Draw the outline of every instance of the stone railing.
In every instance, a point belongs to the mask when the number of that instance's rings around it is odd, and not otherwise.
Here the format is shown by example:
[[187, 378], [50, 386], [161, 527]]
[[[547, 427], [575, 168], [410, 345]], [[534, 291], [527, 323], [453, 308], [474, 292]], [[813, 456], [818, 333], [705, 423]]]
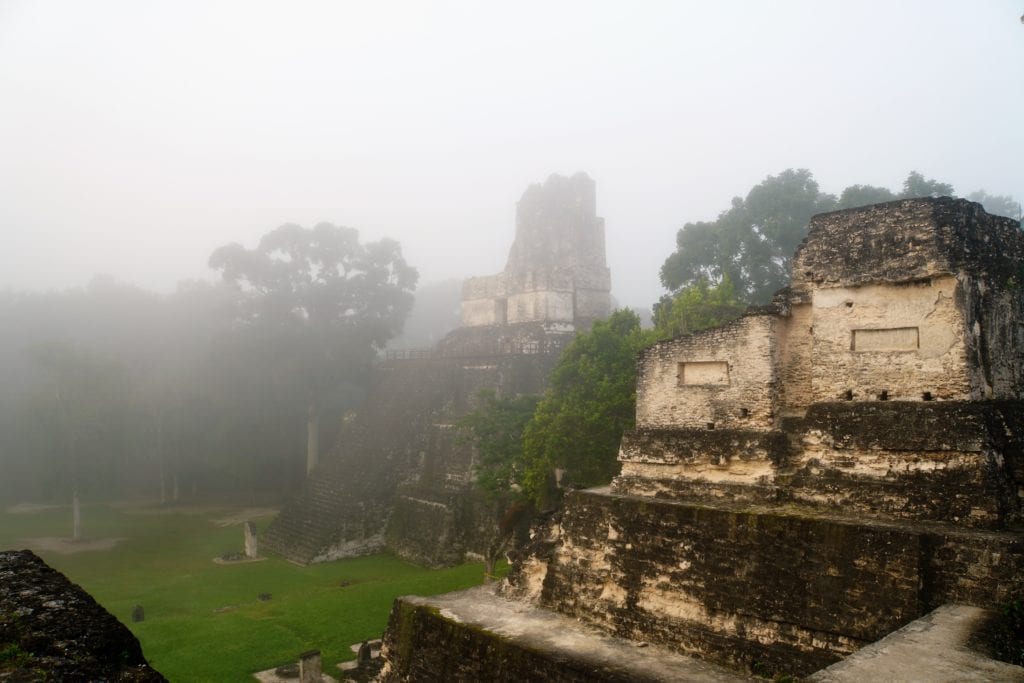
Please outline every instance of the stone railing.
[[407, 360], [437, 358], [456, 358], [556, 354], [560, 353], [567, 343], [565, 339], [548, 339], [521, 342], [513, 341], [491, 343], [483, 345], [477, 344], [469, 344], [452, 347], [442, 348], [388, 349], [379, 359], [386, 362]]

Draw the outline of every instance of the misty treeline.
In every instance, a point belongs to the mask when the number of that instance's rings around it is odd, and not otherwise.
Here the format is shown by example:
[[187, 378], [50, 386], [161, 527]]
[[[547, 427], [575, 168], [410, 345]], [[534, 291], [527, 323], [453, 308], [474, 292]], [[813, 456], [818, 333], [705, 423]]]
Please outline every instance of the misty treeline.
[[410, 310], [417, 272], [404, 263], [398, 244], [388, 240], [361, 244], [355, 230], [322, 224], [308, 231], [290, 224], [268, 233], [254, 250], [228, 244], [212, 254], [209, 265], [221, 272], [221, 282], [182, 282], [172, 295], [158, 295], [106, 277], [96, 277], [83, 289], [43, 293], [1, 292], [0, 302], [0, 497], [10, 500], [67, 501], [76, 489], [86, 498], [159, 497], [167, 501], [204, 496], [286, 494], [298, 487], [320, 441], [333, 441], [341, 416], [360, 405], [375, 355], [397, 331]]
[[[715, 221], [688, 222], [677, 232], [676, 249], [667, 259], [660, 270], [661, 282], [670, 293], [661, 299], [658, 306], [669, 305], [671, 298], [686, 288], [705, 282], [716, 285], [724, 279], [730, 282], [740, 300], [749, 303], [767, 303], [773, 293], [788, 284], [791, 257], [806, 234], [810, 218], [818, 213], [908, 198], [948, 196], [957, 196], [953, 186], [911, 171], [898, 191], [870, 185], [853, 185], [846, 188], [837, 196], [822, 192], [810, 171], [788, 169], [776, 175], [768, 177], [749, 191], [745, 197], [734, 197], [729, 208], [721, 212]], [[981, 203], [989, 213], [1021, 219], [1021, 203], [1010, 196], [990, 195], [982, 189], [966, 195], [967, 199]]]
[[[899, 191], [867, 185], [852, 185], [837, 196], [821, 192], [810, 171], [789, 169], [764, 179], [743, 197], [736, 197], [715, 221], [686, 223], [677, 233], [677, 249], [666, 258], [659, 275], [668, 292], [654, 306], [654, 330], [641, 329], [639, 317], [623, 308], [576, 337], [560, 358], [544, 396], [537, 398], [483, 395], [479, 407], [461, 422], [479, 452], [478, 480], [485, 491], [497, 500], [529, 504], [542, 509], [555, 506], [566, 487], [606, 485], [618, 472], [617, 452], [623, 432], [635, 426], [635, 360], [637, 352], [657, 341], [718, 326], [740, 317], [748, 304], [764, 303], [789, 282], [790, 259], [807, 232], [810, 218], [817, 213], [901, 199], [934, 196], [956, 196], [952, 186], [911, 171]], [[1011, 196], [992, 196], [980, 189], [965, 198], [981, 203], [988, 212], [1021, 220], [1021, 205]]]

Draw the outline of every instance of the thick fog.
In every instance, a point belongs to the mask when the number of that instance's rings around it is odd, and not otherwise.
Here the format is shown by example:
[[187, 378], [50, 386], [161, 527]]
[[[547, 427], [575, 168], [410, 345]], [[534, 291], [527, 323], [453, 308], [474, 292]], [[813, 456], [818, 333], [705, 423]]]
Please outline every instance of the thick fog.
[[156, 291], [171, 291], [180, 279], [215, 277], [205, 264], [215, 247], [235, 240], [252, 247], [260, 236], [283, 222], [330, 222], [358, 227], [364, 238], [395, 237], [424, 283], [501, 270], [513, 235], [515, 202], [527, 185], [555, 173], [587, 172], [597, 181], [598, 213], [605, 217], [614, 296], [622, 303], [646, 307], [662, 293], [657, 274], [683, 222], [711, 219], [765, 176], [790, 168], [809, 168], [826, 192], [861, 183], [897, 188], [911, 169], [955, 186], [957, 191], [1024, 196], [1024, 4], [1017, 2], [784, 2], [252, 3], [35, 2], [4, 0], [0, 13], [0, 288], [35, 289], [81, 286], [97, 272]]

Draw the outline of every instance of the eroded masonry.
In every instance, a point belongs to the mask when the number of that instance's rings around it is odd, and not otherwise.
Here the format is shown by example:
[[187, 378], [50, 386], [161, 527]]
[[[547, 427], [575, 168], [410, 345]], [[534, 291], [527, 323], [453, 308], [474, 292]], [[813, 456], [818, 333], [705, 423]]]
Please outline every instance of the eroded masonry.
[[[1018, 222], [986, 214], [978, 203], [942, 198], [901, 201], [816, 216], [794, 260], [792, 282], [768, 307], [752, 309], [730, 325], [656, 344], [638, 359], [637, 428], [622, 439], [622, 472], [608, 488], [569, 493], [565, 510], [537, 530], [501, 588], [494, 614], [542, 608], [612, 636], [720, 665], [730, 671], [808, 675], [949, 602], [989, 608], [1024, 593], [1024, 535], [1020, 530], [1024, 476], [1024, 240]], [[526, 665], [560, 680], [637, 679], [585, 652], [536, 645], [528, 634], [427, 601], [398, 603], [386, 640], [386, 674], [393, 679], [441, 680], [448, 674], [485, 677]]]
[[596, 216], [595, 182], [582, 173], [569, 177], [553, 175], [544, 183], [528, 187], [517, 205], [515, 238], [503, 273], [465, 281], [461, 325], [432, 349], [391, 353], [381, 365], [365, 406], [342, 430], [335, 448], [311, 474], [301, 495], [287, 505], [268, 530], [264, 544], [296, 562], [307, 563], [371, 553], [386, 548], [411, 561], [428, 565], [454, 564], [484, 552], [497, 523], [499, 511], [473, 485], [474, 450], [458, 433], [457, 420], [475, 407], [481, 390], [493, 390], [502, 395], [540, 394], [562, 347], [580, 330], [610, 313], [609, 272], [605, 264], [603, 219]]

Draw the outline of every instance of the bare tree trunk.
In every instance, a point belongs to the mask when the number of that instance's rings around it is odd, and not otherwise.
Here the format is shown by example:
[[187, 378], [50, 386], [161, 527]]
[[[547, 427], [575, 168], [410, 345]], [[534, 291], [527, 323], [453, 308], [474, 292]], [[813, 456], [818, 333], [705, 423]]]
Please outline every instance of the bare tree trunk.
[[307, 438], [306, 471], [308, 476], [318, 463], [319, 457], [319, 411], [315, 400], [311, 399], [308, 407], [307, 418]]
[[163, 447], [162, 430], [162, 414], [158, 411], [157, 415], [156, 434], [156, 446], [159, 469], [160, 501], [162, 505], [167, 503], [167, 490], [166, 471], [165, 456]]
[[72, 538], [75, 542], [81, 540], [81, 528], [80, 507], [80, 503], [77, 486], [77, 484], [73, 487], [72, 500], [73, 530]]

